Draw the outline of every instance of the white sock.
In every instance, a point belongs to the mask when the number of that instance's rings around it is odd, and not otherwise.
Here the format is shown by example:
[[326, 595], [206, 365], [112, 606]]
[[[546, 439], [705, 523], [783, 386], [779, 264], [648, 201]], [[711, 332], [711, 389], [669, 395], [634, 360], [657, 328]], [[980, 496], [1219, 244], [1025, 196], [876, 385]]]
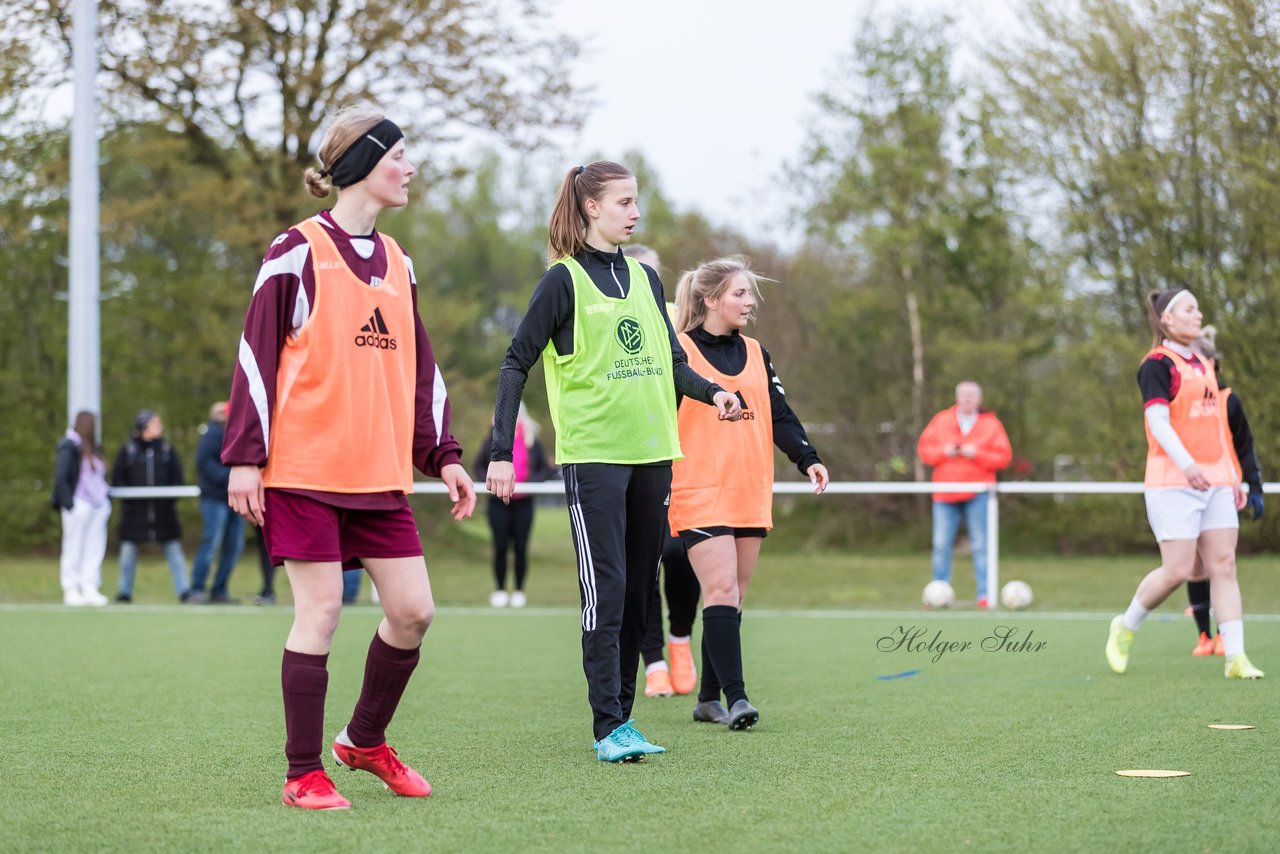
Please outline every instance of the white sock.
[[691, 636], [686, 636], [678, 637], [673, 635], [669, 635], [668, 642], [671, 643], [689, 643], [691, 639]]
[[1217, 628], [1222, 636], [1225, 656], [1229, 657], [1245, 653], [1243, 619], [1237, 619], [1219, 623]]
[[1137, 631], [1150, 612], [1140, 604], [1136, 594], [1123, 616], [1123, 623], [1125, 627], [1131, 631]]
[[666, 660], [660, 660], [646, 666], [645, 675], [647, 676], [656, 671], [666, 671], [669, 669]]

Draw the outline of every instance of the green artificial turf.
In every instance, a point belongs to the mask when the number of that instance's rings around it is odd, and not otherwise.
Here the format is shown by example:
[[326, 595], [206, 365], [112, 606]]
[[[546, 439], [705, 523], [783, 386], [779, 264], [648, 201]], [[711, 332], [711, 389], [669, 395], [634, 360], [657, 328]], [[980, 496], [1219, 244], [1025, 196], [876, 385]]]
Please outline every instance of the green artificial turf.
[[[1102, 659], [1105, 618], [1059, 619], [1052, 614], [750, 615], [744, 621], [748, 687], [763, 716], [755, 731], [740, 733], [690, 721], [690, 697], [638, 699], [636, 725], [670, 752], [634, 766], [609, 766], [594, 760], [575, 616], [569, 609], [493, 613], [444, 608], [427, 637], [423, 659], [389, 734], [392, 745], [436, 787], [429, 800], [395, 799], [368, 773], [333, 772], [352, 811], [316, 814], [279, 805], [284, 765], [278, 658], [289, 623], [288, 609], [142, 607], [70, 610], [7, 606], [0, 613], [0, 712], [7, 734], [0, 850], [333, 851], [862, 850], [1265, 850], [1280, 836], [1273, 785], [1280, 708], [1276, 676], [1258, 683], [1226, 682], [1221, 659], [1192, 659], [1190, 620], [1154, 618], [1138, 635], [1128, 675], [1113, 676]], [[372, 607], [347, 610], [330, 659], [329, 732], [342, 728], [359, 689], [365, 649], [379, 617]], [[1280, 667], [1280, 622], [1259, 620], [1248, 625], [1250, 655], [1263, 669]], [[1003, 624], [1042, 649], [984, 651], [981, 644]], [[1192, 776], [1169, 780], [1122, 780], [1114, 771], [1127, 768], [1186, 769]], [[914, 626], [935, 650], [889, 649]], [[1206, 728], [1216, 722], [1254, 724], [1255, 730], [1225, 733]], [[936, 657], [938, 643], [971, 644]]]
[[[1271, 850], [1280, 833], [1272, 786], [1280, 718], [1280, 620], [1280, 560], [1257, 556], [1240, 561], [1250, 658], [1272, 676], [1258, 683], [1226, 682], [1221, 659], [1192, 659], [1194, 631], [1178, 592], [1143, 626], [1126, 676], [1111, 675], [1101, 655], [1108, 619], [1124, 607], [1156, 553], [1102, 558], [1004, 554], [1002, 578], [1029, 581], [1037, 598], [1029, 612], [974, 611], [971, 563], [956, 556], [957, 609], [928, 613], [918, 610], [929, 555], [792, 550], [781, 537], [766, 541], [744, 621], [747, 685], [763, 719], [755, 731], [740, 734], [690, 721], [692, 698], [638, 699], [634, 714], [640, 729], [671, 752], [635, 766], [608, 766], [595, 760], [580, 655], [575, 564], [562, 509], [543, 508], [535, 525], [526, 611], [491, 611], [487, 532], [482, 518], [449, 528], [425, 546], [439, 615], [428, 635], [422, 661], [389, 734], [391, 742], [436, 788], [426, 801], [394, 798], [364, 772], [334, 772], [351, 812], [315, 814], [279, 805], [284, 768], [278, 660], [290, 620], [288, 583], [279, 573], [279, 607], [177, 606], [161, 555], [144, 550], [133, 606], [62, 608], [54, 558], [0, 558], [0, 709], [8, 754], [0, 769], [0, 851], [856, 851]], [[331, 658], [327, 732], [340, 730], [359, 691], [365, 649], [381, 615], [366, 604], [345, 610]], [[256, 555], [249, 551], [232, 580], [232, 593], [248, 602], [259, 586]], [[1187, 770], [1191, 777], [1133, 781], [1114, 775], [1126, 767]], [[1015, 628], [1026, 650], [982, 650], [1000, 625]], [[115, 594], [114, 548], [105, 568], [104, 593]], [[1243, 733], [1209, 730], [1216, 722], [1253, 724]], [[896, 641], [914, 630], [925, 649], [907, 650]]]

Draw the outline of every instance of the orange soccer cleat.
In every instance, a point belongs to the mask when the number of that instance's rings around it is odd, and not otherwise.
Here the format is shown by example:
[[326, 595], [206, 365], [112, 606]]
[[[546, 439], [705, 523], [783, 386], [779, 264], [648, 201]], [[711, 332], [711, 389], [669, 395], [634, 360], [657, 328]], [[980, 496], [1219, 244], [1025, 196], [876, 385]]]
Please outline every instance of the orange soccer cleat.
[[1201, 632], [1197, 643], [1191, 654], [1197, 657], [1214, 655], [1214, 640], [1205, 633]]
[[670, 674], [672, 687], [676, 694], [685, 695], [693, 691], [697, 685], [697, 676], [690, 648], [690, 641], [680, 642], [671, 641], [668, 645]]
[[351, 745], [345, 727], [334, 740], [333, 755], [338, 764], [353, 770], [365, 770], [380, 778], [388, 789], [397, 795], [405, 797], [425, 797], [431, 794], [430, 784], [417, 772], [400, 761], [395, 750], [385, 743], [371, 748], [362, 748]]
[[329, 776], [322, 770], [316, 770], [286, 781], [283, 792], [282, 803], [288, 806], [317, 810], [337, 810], [350, 808], [350, 802], [339, 794]]
[[1214, 637], [1213, 644], [1213, 654], [1216, 656], [1225, 656], [1224, 645], [1222, 635], [1219, 631]]
[[671, 697], [674, 692], [669, 671], [665, 669], [657, 669], [646, 674], [644, 693], [646, 697]]

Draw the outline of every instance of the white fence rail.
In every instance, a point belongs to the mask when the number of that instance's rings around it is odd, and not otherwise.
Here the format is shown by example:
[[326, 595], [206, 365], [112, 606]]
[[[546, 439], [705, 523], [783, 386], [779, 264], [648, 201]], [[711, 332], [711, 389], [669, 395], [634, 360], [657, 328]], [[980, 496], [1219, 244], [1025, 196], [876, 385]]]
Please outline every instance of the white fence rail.
[[[861, 495], [895, 495], [986, 492], [988, 496], [987, 514], [988, 584], [993, 606], [999, 602], [999, 495], [1038, 495], [1141, 494], [1145, 488], [1141, 482], [1014, 482], [979, 483], [857, 482], [831, 482], [827, 493]], [[121, 499], [198, 497], [199, 489], [195, 486], [171, 487], [112, 487], [110, 496]], [[562, 495], [565, 488], [559, 480], [539, 483], [519, 484], [519, 492], [529, 495], [545, 494]], [[774, 494], [813, 494], [813, 485], [806, 482], [774, 482]], [[417, 494], [447, 495], [448, 489], [439, 480], [414, 483]], [[1280, 483], [1265, 483], [1264, 493], [1280, 493]], [[480, 495], [487, 493], [482, 482], [475, 486]]]

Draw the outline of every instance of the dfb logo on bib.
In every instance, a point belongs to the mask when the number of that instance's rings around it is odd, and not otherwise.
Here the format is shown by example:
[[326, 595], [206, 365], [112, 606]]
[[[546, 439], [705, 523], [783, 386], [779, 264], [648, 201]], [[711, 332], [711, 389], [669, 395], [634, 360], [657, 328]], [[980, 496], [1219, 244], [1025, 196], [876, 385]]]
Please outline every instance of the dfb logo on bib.
[[616, 329], [616, 335], [617, 339], [625, 351], [630, 354], [637, 354], [644, 347], [644, 336], [640, 325], [633, 317], [623, 317], [618, 322]]

